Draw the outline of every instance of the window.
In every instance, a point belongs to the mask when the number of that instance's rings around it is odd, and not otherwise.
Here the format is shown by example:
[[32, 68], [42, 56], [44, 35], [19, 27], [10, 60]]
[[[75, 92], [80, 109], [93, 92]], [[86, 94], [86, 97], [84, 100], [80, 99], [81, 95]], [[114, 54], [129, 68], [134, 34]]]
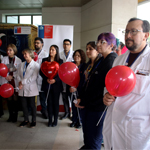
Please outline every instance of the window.
[[32, 24], [36, 26], [37, 26], [42, 24], [42, 16], [40, 15], [7, 15], [6, 18], [6, 23], [10, 23], [23, 24]]

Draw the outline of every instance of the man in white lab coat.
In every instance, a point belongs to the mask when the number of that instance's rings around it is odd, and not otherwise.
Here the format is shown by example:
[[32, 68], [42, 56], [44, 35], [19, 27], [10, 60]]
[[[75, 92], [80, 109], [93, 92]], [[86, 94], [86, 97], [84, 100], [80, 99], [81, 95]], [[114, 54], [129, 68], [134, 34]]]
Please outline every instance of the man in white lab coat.
[[[63, 44], [64, 52], [63, 50], [60, 54], [60, 58], [64, 61], [62, 62], [69, 62], [73, 61], [73, 56], [72, 58], [73, 54], [73, 51], [71, 49], [71, 41], [68, 39], [64, 39]], [[69, 92], [66, 87], [68, 86], [64, 83], [63, 84], [63, 91], [62, 93], [64, 106], [65, 110], [65, 114], [61, 117], [60, 118], [61, 120], [66, 118], [69, 117], [70, 117], [70, 112], [69, 101], [68, 97], [69, 95], [68, 91]]]
[[135, 87], [131, 93], [125, 96], [116, 98], [108, 93], [105, 94], [103, 100], [105, 105], [109, 106], [107, 112], [103, 126], [104, 146], [106, 150], [126, 150], [124, 149], [131, 150], [150, 150], [150, 48], [146, 42], [149, 35], [150, 26], [148, 21], [135, 18], [131, 18], [128, 23], [125, 30], [125, 43], [128, 50], [126, 53], [116, 58], [114, 62], [113, 66], [121, 65], [125, 65], [130, 67], [134, 72], [136, 76], [136, 83]]
[[[38, 55], [38, 58], [36, 62], [41, 66], [42, 60], [43, 58], [48, 57], [48, 53], [44, 50], [42, 49], [43, 45], [43, 39], [39, 37], [36, 37], [34, 41], [35, 51]], [[46, 97], [44, 92], [42, 90], [41, 92], [42, 78], [39, 73], [37, 80], [38, 87], [39, 93], [40, 102], [41, 106], [42, 107], [41, 112], [44, 118], [47, 119], [48, 115], [47, 114]]]

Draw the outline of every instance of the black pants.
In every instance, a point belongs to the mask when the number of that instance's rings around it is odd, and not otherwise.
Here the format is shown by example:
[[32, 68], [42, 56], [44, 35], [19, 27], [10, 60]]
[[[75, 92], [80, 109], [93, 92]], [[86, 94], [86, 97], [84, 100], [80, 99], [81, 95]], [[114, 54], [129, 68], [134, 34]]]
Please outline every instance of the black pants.
[[11, 119], [15, 119], [16, 118], [17, 120], [18, 112], [18, 95], [14, 94], [12, 94], [14, 95], [8, 98], [7, 99], [7, 105], [9, 113], [9, 118]]
[[2, 97], [0, 95], [0, 116], [4, 114], [3, 112], [3, 108]]
[[46, 99], [45, 92], [39, 92], [40, 103], [42, 108], [41, 111], [41, 113], [45, 113], [46, 110], [47, 112]]
[[59, 100], [60, 92], [56, 91], [54, 91], [53, 89], [49, 91], [49, 95], [47, 101], [47, 106], [49, 121], [50, 123], [54, 122], [56, 125], [57, 123], [59, 111]]
[[35, 122], [36, 120], [36, 109], [35, 100], [35, 96], [31, 97], [21, 97], [22, 108], [23, 110], [24, 117], [24, 121], [29, 121], [28, 114], [28, 105], [31, 109], [32, 117], [32, 122]]
[[64, 105], [65, 113], [70, 113], [69, 101], [68, 96], [69, 96], [68, 92], [62, 92], [63, 101]]

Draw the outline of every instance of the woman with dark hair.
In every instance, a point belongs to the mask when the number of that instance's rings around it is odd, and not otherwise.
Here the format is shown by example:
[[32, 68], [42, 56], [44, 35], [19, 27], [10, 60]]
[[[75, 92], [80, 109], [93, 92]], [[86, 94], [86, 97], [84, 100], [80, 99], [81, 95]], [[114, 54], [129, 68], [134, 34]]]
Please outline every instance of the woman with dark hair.
[[[91, 42], [87, 44], [86, 49], [87, 56], [89, 59], [88, 66], [84, 74], [85, 74], [85, 82], [83, 86], [82, 91], [79, 96], [78, 103], [77, 101], [76, 107], [83, 108], [82, 110], [81, 108], [81, 114], [83, 131], [84, 139], [84, 146], [80, 148], [83, 149], [93, 149], [97, 150], [101, 149], [101, 145], [103, 137], [102, 134], [103, 123], [105, 116], [105, 112], [103, 116], [102, 115], [104, 111], [106, 106], [104, 105], [103, 100], [105, 84], [105, 77], [107, 73], [111, 68], [114, 60], [116, 58], [117, 54], [112, 51], [113, 46], [116, 45], [116, 40], [115, 36], [111, 33], [103, 33], [98, 36], [97, 43], [97, 49], [94, 42]], [[98, 53], [102, 53], [102, 58], [101, 56], [100, 58]], [[101, 120], [99, 124], [97, 124], [100, 118], [101, 118]]]
[[[43, 78], [41, 90], [45, 92], [45, 94], [46, 96], [48, 91], [49, 85], [49, 84], [51, 85], [50, 88], [48, 95], [47, 102], [48, 117], [49, 121], [48, 123], [48, 127], [53, 127], [57, 126], [58, 115], [59, 111], [59, 99], [60, 93], [63, 89], [62, 84], [62, 82], [59, 77], [58, 74], [53, 78], [55, 79], [49, 79], [43, 74], [41, 70], [40, 69], [40, 74], [42, 77]], [[46, 61], [51, 62], [55, 61], [59, 63], [60, 66], [63, 62], [61, 58], [60, 60], [59, 53], [59, 49], [57, 45], [51, 45], [49, 51], [49, 57], [45, 58], [42, 59], [42, 63]]]
[[[77, 50], [73, 53], [73, 55], [74, 63], [78, 66], [80, 73], [80, 82], [78, 87], [76, 88], [78, 89], [71, 87], [70, 88], [70, 92], [72, 93], [76, 91], [77, 95], [79, 95], [81, 91], [81, 90], [84, 80], [82, 79], [84, 71], [86, 64], [85, 65], [86, 61], [86, 56], [83, 50], [79, 49]], [[77, 109], [74, 104], [73, 101], [75, 98], [76, 97], [72, 96], [72, 124], [71, 122], [70, 127], [82, 128], [81, 127], [81, 123], [80, 116], [77, 115], [81, 114], [80, 113], [80, 109], [79, 111], [79, 114], [78, 113]]]
[[[7, 47], [7, 56], [3, 57], [2, 61], [0, 62], [6, 64], [9, 70], [9, 71], [6, 77], [2, 77], [2, 82], [1, 82], [2, 84], [7, 83], [11, 84], [14, 88], [18, 87], [17, 74], [18, 69], [20, 66], [22, 61], [21, 60], [21, 59], [16, 56], [17, 52], [17, 47], [13, 44], [9, 44]], [[9, 117], [7, 121], [8, 122], [15, 122], [17, 121], [18, 113], [18, 91], [16, 90], [14, 90], [14, 94], [11, 97], [7, 98], [7, 104], [9, 113]]]

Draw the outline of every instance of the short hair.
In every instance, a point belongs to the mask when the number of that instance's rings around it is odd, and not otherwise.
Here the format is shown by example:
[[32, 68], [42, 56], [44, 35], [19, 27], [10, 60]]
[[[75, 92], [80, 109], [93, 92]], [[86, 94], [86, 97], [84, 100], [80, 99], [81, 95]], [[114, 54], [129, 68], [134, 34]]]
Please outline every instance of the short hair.
[[17, 53], [17, 47], [13, 44], [12, 43], [8, 45], [7, 48], [7, 50], [9, 46], [10, 47], [13, 49], [14, 53], [15, 56]]
[[44, 43], [42, 38], [38, 37], [36, 37], [34, 41], [34, 43], [37, 39], [38, 40], [43, 44]]
[[59, 48], [57, 45], [51, 45], [49, 49], [49, 51], [51, 47], [54, 47], [56, 51], [56, 54], [54, 60], [55, 61], [59, 63], [60, 61]]
[[64, 39], [63, 43], [68, 42], [70, 42], [70, 46], [71, 45], [71, 41], [68, 39]]
[[30, 56], [33, 60], [34, 56], [34, 51], [33, 50], [29, 48], [30, 49], [24, 49], [22, 52], [23, 55], [25, 52], [29, 53]]
[[150, 25], [148, 21], [147, 20], [143, 20], [135, 17], [133, 18], [132, 18], [127, 22], [129, 23], [133, 21], [139, 20], [143, 22], [142, 26], [143, 32], [149, 32], [150, 28]]
[[86, 57], [85, 53], [82, 49], [79, 49], [75, 50], [73, 54], [73, 59], [77, 51], [80, 55], [81, 57], [81, 64], [86, 62]]
[[105, 32], [103, 33], [102, 33], [98, 36], [97, 41], [102, 40], [106, 40], [109, 45], [114, 44], [112, 45], [116, 46], [116, 37], [114, 36], [115, 35], [109, 32]]
[[89, 45], [93, 47], [95, 49], [97, 49], [96, 42], [95, 41], [91, 41], [87, 43], [86, 46]]

